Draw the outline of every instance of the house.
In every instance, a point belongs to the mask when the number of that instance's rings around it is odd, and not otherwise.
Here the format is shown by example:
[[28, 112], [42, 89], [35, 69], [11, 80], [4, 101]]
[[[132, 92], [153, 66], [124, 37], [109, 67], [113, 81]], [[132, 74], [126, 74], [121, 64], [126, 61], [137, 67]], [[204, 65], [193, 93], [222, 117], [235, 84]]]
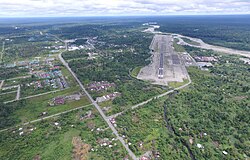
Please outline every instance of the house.
[[56, 97], [54, 100], [54, 104], [57, 105], [65, 104], [65, 101], [63, 97]]
[[193, 58], [196, 60], [202, 62], [217, 62], [218, 60], [217, 59], [213, 57], [203, 56], [199, 57], [201, 56], [197, 56]]
[[70, 100], [80, 100], [81, 96], [80, 94], [74, 94], [72, 95], [66, 96], [65, 99]]
[[139, 159], [142, 160], [150, 160], [150, 158], [146, 156], [143, 156]]
[[250, 59], [246, 58], [241, 58], [239, 59], [245, 63], [245, 64], [249, 64], [250, 66]]
[[101, 97], [97, 97], [96, 100], [98, 103], [104, 102], [105, 101], [112, 100], [121, 95], [121, 93], [117, 92], [112, 93], [107, 95], [105, 95]]
[[213, 67], [213, 64], [209, 62], [197, 62], [198, 67], [202, 70], [208, 70], [208, 68]]
[[106, 81], [103, 81], [99, 82], [95, 82], [88, 84], [87, 89], [89, 89], [91, 91], [101, 91], [106, 90], [111, 87], [113, 87], [116, 85], [114, 83], [110, 83]]
[[116, 122], [115, 118], [111, 118], [110, 121], [112, 124], [115, 124]]

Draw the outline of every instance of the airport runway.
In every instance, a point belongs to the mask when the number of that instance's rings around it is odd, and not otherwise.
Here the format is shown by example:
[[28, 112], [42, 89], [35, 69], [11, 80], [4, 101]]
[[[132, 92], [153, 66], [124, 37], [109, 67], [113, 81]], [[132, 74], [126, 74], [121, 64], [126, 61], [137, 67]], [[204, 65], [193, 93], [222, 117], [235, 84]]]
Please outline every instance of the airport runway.
[[150, 46], [150, 50], [152, 51], [152, 61], [150, 65], [143, 67], [137, 77], [139, 79], [146, 80], [151, 82], [154, 84], [164, 85], [168, 85], [169, 82], [183, 82], [188, 76], [185, 66], [180, 57], [178, 53], [174, 51], [173, 44], [173, 39], [171, 35], [155, 35]]

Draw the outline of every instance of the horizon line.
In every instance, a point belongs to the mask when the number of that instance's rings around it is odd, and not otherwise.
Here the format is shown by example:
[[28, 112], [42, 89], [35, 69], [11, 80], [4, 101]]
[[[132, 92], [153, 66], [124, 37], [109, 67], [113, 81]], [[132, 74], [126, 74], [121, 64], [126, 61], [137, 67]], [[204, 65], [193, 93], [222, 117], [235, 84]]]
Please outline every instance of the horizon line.
[[246, 16], [250, 15], [250, 13], [232, 13], [228, 14], [224, 13], [226, 14], [180, 14], [162, 15], [95, 15], [77, 16], [0, 16], [0, 18], [85, 18], [102, 17], [165, 17], [182, 16]]

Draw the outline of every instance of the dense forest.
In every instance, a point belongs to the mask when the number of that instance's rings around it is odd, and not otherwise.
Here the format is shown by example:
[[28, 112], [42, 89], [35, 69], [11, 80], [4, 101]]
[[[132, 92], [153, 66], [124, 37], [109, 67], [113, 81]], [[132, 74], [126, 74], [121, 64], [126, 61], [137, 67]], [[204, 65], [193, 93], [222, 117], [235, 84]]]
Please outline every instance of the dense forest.
[[[188, 88], [176, 93], [171, 94], [166, 98], [156, 99], [146, 105], [141, 107], [137, 110], [128, 111], [116, 119], [120, 133], [126, 136], [126, 141], [131, 142], [130, 148], [139, 156], [149, 150], [160, 152], [161, 159], [211, 159], [215, 160], [228, 159], [245, 159], [250, 156], [249, 150], [250, 134], [249, 130], [250, 98], [250, 78], [249, 65], [245, 64], [236, 57], [232, 56], [222, 55], [216, 65], [208, 71], [203, 71], [196, 67], [189, 67], [188, 71], [192, 79], [192, 83]], [[201, 50], [193, 48], [193, 51], [190, 51], [193, 55], [198, 52], [202, 55], [217, 54], [209, 51], [202, 53]], [[200, 144], [201, 148], [196, 147]]]
[[174, 17], [176, 16], [170, 17], [160, 17], [156, 18], [159, 25], [161, 26], [159, 30], [165, 32], [177, 33], [188, 36], [193, 37], [199, 38], [203, 40], [208, 43], [241, 50], [250, 50], [250, 44], [249, 46], [250, 38], [249, 40], [250, 34], [250, 16], [248, 15], [242, 16], [192, 16]]

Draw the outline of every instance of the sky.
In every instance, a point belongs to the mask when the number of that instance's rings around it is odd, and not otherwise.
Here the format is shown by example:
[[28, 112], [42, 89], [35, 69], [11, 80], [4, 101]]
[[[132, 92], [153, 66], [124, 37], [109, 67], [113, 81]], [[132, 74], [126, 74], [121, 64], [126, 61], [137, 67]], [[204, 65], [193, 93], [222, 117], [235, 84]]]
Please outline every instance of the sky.
[[66, 17], [75, 16], [73, 17], [82, 16], [122, 16], [145, 15], [210, 15], [239, 14], [250, 14], [250, 0], [0, 0], [0, 17]]

